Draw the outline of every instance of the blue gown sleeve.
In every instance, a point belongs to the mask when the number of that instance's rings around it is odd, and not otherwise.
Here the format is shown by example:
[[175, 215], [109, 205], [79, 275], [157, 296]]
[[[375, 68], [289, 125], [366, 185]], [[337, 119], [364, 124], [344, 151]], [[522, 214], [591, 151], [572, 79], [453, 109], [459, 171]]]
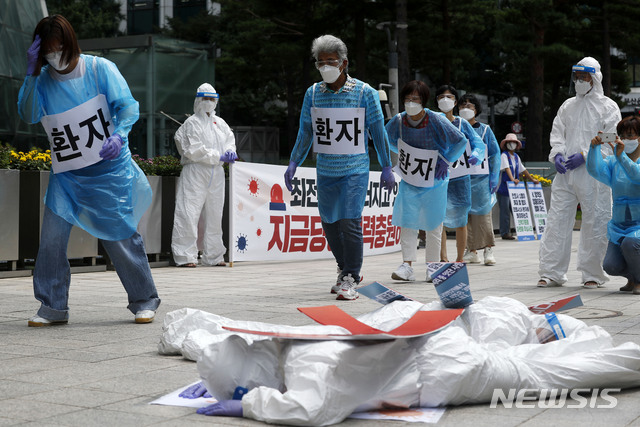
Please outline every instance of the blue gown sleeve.
[[312, 86], [306, 91], [300, 116], [299, 125], [299, 129], [296, 141], [290, 157], [290, 161], [294, 162], [298, 165], [302, 164], [306, 158], [312, 145], [312, 135], [311, 110], [311, 102]]
[[640, 165], [634, 162], [629, 158], [627, 154], [623, 152], [618, 156], [616, 158], [618, 162], [624, 171], [629, 180], [635, 184], [640, 185]]
[[384, 126], [384, 118], [381, 107], [378, 92], [370, 86], [365, 85], [365, 89], [364, 96], [366, 104], [366, 125], [371, 135], [375, 149], [377, 153], [378, 162], [383, 168], [391, 165], [388, 136]]
[[485, 140], [488, 151], [488, 157], [490, 178], [490, 182], [497, 184], [499, 179], [501, 162], [501, 154], [499, 145], [493, 132], [487, 124], [487, 130], [485, 134]]
[[394, 153], [398, 153], [399, 125], [399, 120], [401, 120], [401, 116], [402, 115], [398, 114], [388, 121], [385, 127], [388, 136], [390, 148]]
[[100, 92], [105, 94], [111, 111], [116, 116], [114, 133], [118, 134], [122, 137], [124, 142], [128, 142], [128, 135], [132, 127], [137, 121], [139, 117], [139, 104], [133, 97], [126, 81], [114, 63], [103, 58], [96, 58], [96, 63]]
[[41, 106], [40, 99], [37, 92], [38, 84], [38, 76], [30, 76], [25, 77], [24, 81], [19, 93], [18, 104], [18, 111], [21, 119], [27, 123], [32, 124], [38, 123], [43, 115], [43, 111]]
[[611, 171], [610, 164], [602, 158], [601, 149], [601, 145], [597, 145], [595, 146], [590, 146], [586, 163], [587, 170], [592, 177], [601, 182], [611, 187]]
[[463, 154], [466, 148], [467, 140], [466, 136], [444, 116], [435, 116], [434, 114], [433, 120], [437, 122], [439, 126], [434, 125], [436, 134], [439, 136], [440, 140], [445, 142], [445, 149], [440, 151], [442, 155], [448, 163], [452, 163], [459, 159]]
[[476, 158], [480, 162], [484, 161], [484, 156], [486, 147], [484, 143], [477, 133], [469, 123], [464, 119], [460, 117], [462, 124], [462, 131], [469, 141], [471, 146], [472, 151], [471, 156]]

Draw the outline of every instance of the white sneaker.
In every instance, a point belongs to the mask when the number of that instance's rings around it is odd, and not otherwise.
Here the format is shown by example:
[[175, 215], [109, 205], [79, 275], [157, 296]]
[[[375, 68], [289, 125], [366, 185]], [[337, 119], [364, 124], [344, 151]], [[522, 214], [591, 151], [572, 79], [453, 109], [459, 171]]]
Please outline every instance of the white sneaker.
[[494, 256], [492, 247], [488, 247], [484, 249], [484, 264], [487, 265], [492, 265], [496, 264], [496, 261]]
[[466, 251], [463, 257], [463, 261], [467, 263], [474, 264], [481, 263], [481, 259], [477, 251], [472, 251], [466, 250]]
[[433, 282], [433, 280], [428, 271], [427, 270], [426, 277], [426, 282], [431, 283]]
[[342, 277], [343, 279], [342, 270], [338, 267], [337, 266], [337, 271], [338, 275], [336, 280], [336, 284], [331, 287], [331, 291], [330, 292], [331, 294], [335, 294], [341, 289], [342, 285]]
[[141, 310], [136, 313], [135, 318], [135, 323], [140, 323], [140, 324], [153, 322], [155, 315], [156, 312], [153, 310]]
[[337, 293], [337, 300], [353, 300], [358, 299], [359, 295], [356, 290], [357, 284], [351, 274], [348, 274], [342, 278], [342, 285], [340, 289]]
[[49, 320], [36, 315], [36, 316], [31, 317], [28, 321], [28, 326], [31, 327], [43, 327], [47, 326], [67, 324], [69, 319], [55, 321]]
[[391, 278], [397, 280], [410, 281], [414, 281], [415, 277], [413, 269], [408, 263], [404, 262], [392, 273]]

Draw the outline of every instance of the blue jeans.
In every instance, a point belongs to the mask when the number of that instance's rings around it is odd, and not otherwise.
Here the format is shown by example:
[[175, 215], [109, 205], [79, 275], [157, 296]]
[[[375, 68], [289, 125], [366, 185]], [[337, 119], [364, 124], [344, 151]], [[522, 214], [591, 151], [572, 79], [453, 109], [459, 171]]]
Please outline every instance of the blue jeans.
[[506, 195], [497, 194], [498, 202], [499, 203], [500, 223], [499, 228], [501, 236], [509, 234], [511, 229], [510, 225], [511, 219], [511, 207], [510, 196]]
[[[49, 208], [45, 207], [42, 225], [40, 244], [35, 266], [33, 279], [34, 293], [36, 299], [42, 303], [37, 315], [46, 319], [54, 321], [65, 320], [69, 317], [68, 299], [70, 283], [70, 267], [67, 257], [67, 247], [72, 225], [52, 212]], [[134, 314], [141, 310], [156, 310], [161, 301], [158, 297], [157, 291], [153, 280], [141, 236], [136, 232], [130, 238], [118, 241], [99, 240], [114, 264], [117, 273], [128, 295], [129, 304], [127, 308]]]
[[622, 276], [634, 283], [640, 283], [640, 239], [633, 237], [625, 237], [619, 246], [609, 241], [603, 264], [603, 268], [606, 273], [615, 276]]
[[360, 281], [360, 272], [363, 261], [363, 240], [361, 224], [361, 218], [355, 219], [341, 219], [333, 223], [328, 223], [322, 222], [323, 229], [328, 243], [335, 258], [342, 275], [351, 274], [357, 283]]

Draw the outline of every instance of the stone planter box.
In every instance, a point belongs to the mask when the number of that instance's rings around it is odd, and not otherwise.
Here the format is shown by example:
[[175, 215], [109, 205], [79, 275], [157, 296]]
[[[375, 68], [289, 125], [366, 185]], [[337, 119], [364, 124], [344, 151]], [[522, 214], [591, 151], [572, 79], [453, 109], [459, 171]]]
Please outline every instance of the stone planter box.
[[[45, 206], [44, 199], [49, 180], [50, 171], [20, 171], [20, 200], [19, 253], [19, 258], [22, 262], [26, 259], [35, 259], [38, 251], [42, 221]], [[95, 259], [98, 255], [98, 239], [80, 228], [74, 226], [71, 232], [68, 247], [67, 255], [69, 259], [83, 258], [89, 264], [95, 267]]]
[[20, 185], [20, 171], [16, 170], [0, 169], [0, 242], [0, 262], [8, 262], [8, 270], [16, 270], [17, 262], [19, 258], [19, 225], [20, 213], [19, 209]]
[[137, 230], [142, 237], [147, 254], [159, 254], [161, 251], [162, 229], [162, 202], [163, 198], [162, 189], [162, 177], [158, 176], [147, 176], [150, 185], [153, 193], [152, 203], [139, 222]]

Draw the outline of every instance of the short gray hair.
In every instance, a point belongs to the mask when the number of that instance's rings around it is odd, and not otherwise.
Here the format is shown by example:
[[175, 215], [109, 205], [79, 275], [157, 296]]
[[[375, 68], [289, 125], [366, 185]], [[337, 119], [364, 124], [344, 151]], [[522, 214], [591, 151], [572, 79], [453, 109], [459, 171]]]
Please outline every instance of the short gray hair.
[[340, 39], [332, 35], [327, 34], [319, 37], [313, 40], [311, 50], [312, 56], [317, 60], [320, 53], [337, 53], [341, 61], [342, 60], [348, 60], [347, 55], [348, 53], [346, 44]]

